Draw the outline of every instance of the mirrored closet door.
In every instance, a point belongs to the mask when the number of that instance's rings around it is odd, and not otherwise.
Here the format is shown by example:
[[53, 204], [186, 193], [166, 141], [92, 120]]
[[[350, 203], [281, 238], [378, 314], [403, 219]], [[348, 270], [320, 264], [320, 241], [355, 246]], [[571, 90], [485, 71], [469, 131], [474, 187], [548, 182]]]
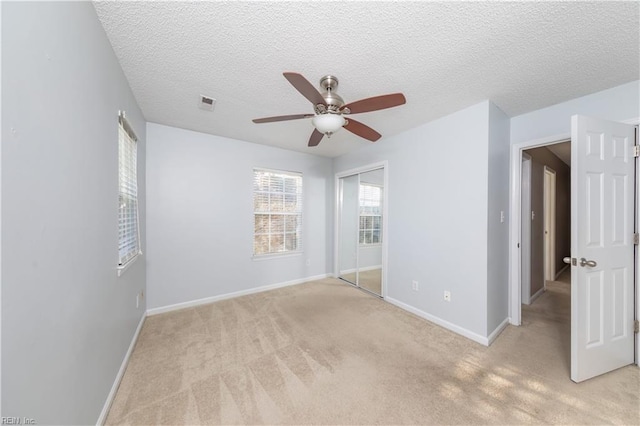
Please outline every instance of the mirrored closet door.
[[376, 169], [339, 178], [338, 184], [339, 196], [338, 266], [339, 278], [376, 295], [382, 296], [382, 257], [384, 182], [384, 168]]

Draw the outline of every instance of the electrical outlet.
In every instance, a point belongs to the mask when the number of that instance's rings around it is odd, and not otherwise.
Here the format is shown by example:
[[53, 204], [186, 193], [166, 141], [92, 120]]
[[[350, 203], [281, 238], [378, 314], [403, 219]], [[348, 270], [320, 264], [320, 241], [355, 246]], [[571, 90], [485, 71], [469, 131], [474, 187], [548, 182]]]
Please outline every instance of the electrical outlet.
[[449, 291], [444, 291], [444, 300], [448, 302], [452, 301], [451, 300], [451, 292]]
[[418, 281], [414, 281], [416, 280], [412, 281], [412, 288], [414, 291], [418, 291], [419, 289], [419, 285]]

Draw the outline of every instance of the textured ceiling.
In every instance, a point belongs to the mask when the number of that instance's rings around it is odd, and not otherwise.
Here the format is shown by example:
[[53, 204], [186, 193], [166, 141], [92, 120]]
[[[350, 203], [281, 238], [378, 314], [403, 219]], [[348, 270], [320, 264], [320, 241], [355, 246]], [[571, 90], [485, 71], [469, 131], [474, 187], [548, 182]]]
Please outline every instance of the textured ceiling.
[[[266, 124], [252, 124], [251, 118], [313, 112], [312, 105], [283, 78], [282, 71], [301, 72], [314, 86], [325, 73], [339, 77], [338, 93], [348, 102], [381, 94], [403, 91], [408, 103], [400, 107], [353, 116], [383, 134], [383, 139], [489, 98], [510, 117], [640, 78], [639, 2], [532, 2], [516, 3], [494, 2], [240, 2], [95, 2], [95, 8], [147, 121], [278, 147], [334, 157], [371, 143], [343, 130], [313, 149], [306, 146], [312, 127], [310, 119]], [[213, 113], [198, 109], [200, 93], [218, 99]]]

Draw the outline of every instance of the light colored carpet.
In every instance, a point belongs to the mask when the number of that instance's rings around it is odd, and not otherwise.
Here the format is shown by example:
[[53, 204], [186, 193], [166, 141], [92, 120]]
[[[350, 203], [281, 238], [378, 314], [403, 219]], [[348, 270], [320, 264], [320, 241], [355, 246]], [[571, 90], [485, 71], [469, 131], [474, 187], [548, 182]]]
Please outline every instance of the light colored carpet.
[[640, 420], [640, 370], [633, 365], [577, 385], [569, 380], [563, 343], [567, 337], [562, 323], [564, 295], [556, 302], [553, 287], [524, 312], [525, 326], [507, 328], [489, 349], [403, 311], [338, 280], [326, 279], [147, 318], [106, 422], [110, 424], [500, 424], [638, 424]]
[[[359, 272], [358, 281], [359, 286], [372, 292], [375, 294], [380, 295], [382, 294], [382, 268], [365, 271]], [[352, 283], [356, 284], [356, 273], [351, 273], [347, 274], [344, 274], [342, 278]]]

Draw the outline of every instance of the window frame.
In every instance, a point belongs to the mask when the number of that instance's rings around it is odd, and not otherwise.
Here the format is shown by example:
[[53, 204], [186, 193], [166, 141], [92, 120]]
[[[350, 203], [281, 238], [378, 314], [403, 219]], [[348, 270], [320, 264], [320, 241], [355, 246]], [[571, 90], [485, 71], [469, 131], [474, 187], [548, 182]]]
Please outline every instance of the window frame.
[[[358, 245], [361, 247], [373, 247], [381, 245], [383, 241], [383, 185], [365, 182], [359, 182], [358, 205], [359, 210], [358, 215]], [[380, 195], [379, 199], [373, 201], [378, 201], [378, 206], [376, 206], [379, 210], [379, 214], [363, 214], [362, 211], [363, 204], [362, 187], [367, 186], [380, 189]], [[378, 230], [378, 241], [369, 243], [366, 242], [366, 236], [361, 240], [361, 233], [371, 231], [373, 240], [373, 232]], [[362, 227], [362, 218], [368, 218], [378, 218], [378, 228], [372, 227]]]
[[[261, 167], [253, 167], [252, 172], [252, 223], [253, 227], [252, 236], [252, 260], [264, 260], [272, 258], [281, 258], [301, 255], [303, 252], [302, 229], [304, 206], [304, 180], [303, 173], [295, 171], [273, 169]], [[257, 235], [266, 235], [270, 241], [272, 233], [270, 228], [272, 223], [270, 215], [287, 216], [296, 217], [294, 232], [287, 232], [286, 219], [282, 229], [283, 240], [282, 245], [285, 249], [281, 251], [270, 251], [262, 253], [256, 253], [257, 244], [256, 239]], [[284, 200], [286, 195], [291, 195], [294, 193], [287, 193], [284, 185], [281, 191], [271, 191], [271, 188], [260, 191], [256, 189], [257, 173], [262, 173], [298, 179], [295, 192], [296, 200], [296, 207], [295, 211], [289, 212], [285, 211]], [[257, 194], [269, 195], [269, 206], [268, 210], [256, 210], [256, 201]], [[269, 228], [267, 232], [257, 232], [257, 216], [264, 215], [270, 216], [267, 222]], [[282, 210], [273, 210], [271, 207], [271, 195], [274, 194], [282, 194], [283, 202]], [[287, 250], [287, 234], [292, 234], [296, 235], [294, 239], [296, 248]]]
[[[119, 111], [118, 118], [118, 218], [118, 250], [117, 273], [120, 277], [142, 254], [140, 232], [139, 199], [138, 194], [138, 139], [131, 125], [127, 119], [124, 111]], [[121, 234], [122, 230], [121, 225], [122, 198], [123, 194], [131, 198], [131, 194], [123, 192], [122, 169], [124, 165], [121, 161], [121, 138], [123, 134], [129, 140], [124, 143], [129, 143], [133, 144], [133, 160], [128, 161], [126, 166], [131, 166], [131, 161], [134, 163], [135, 171], [133, 174], [134, 181], [135, 221], [135, 247], [122, 258], [120, 252], [120, 247], [122, 243]]]

